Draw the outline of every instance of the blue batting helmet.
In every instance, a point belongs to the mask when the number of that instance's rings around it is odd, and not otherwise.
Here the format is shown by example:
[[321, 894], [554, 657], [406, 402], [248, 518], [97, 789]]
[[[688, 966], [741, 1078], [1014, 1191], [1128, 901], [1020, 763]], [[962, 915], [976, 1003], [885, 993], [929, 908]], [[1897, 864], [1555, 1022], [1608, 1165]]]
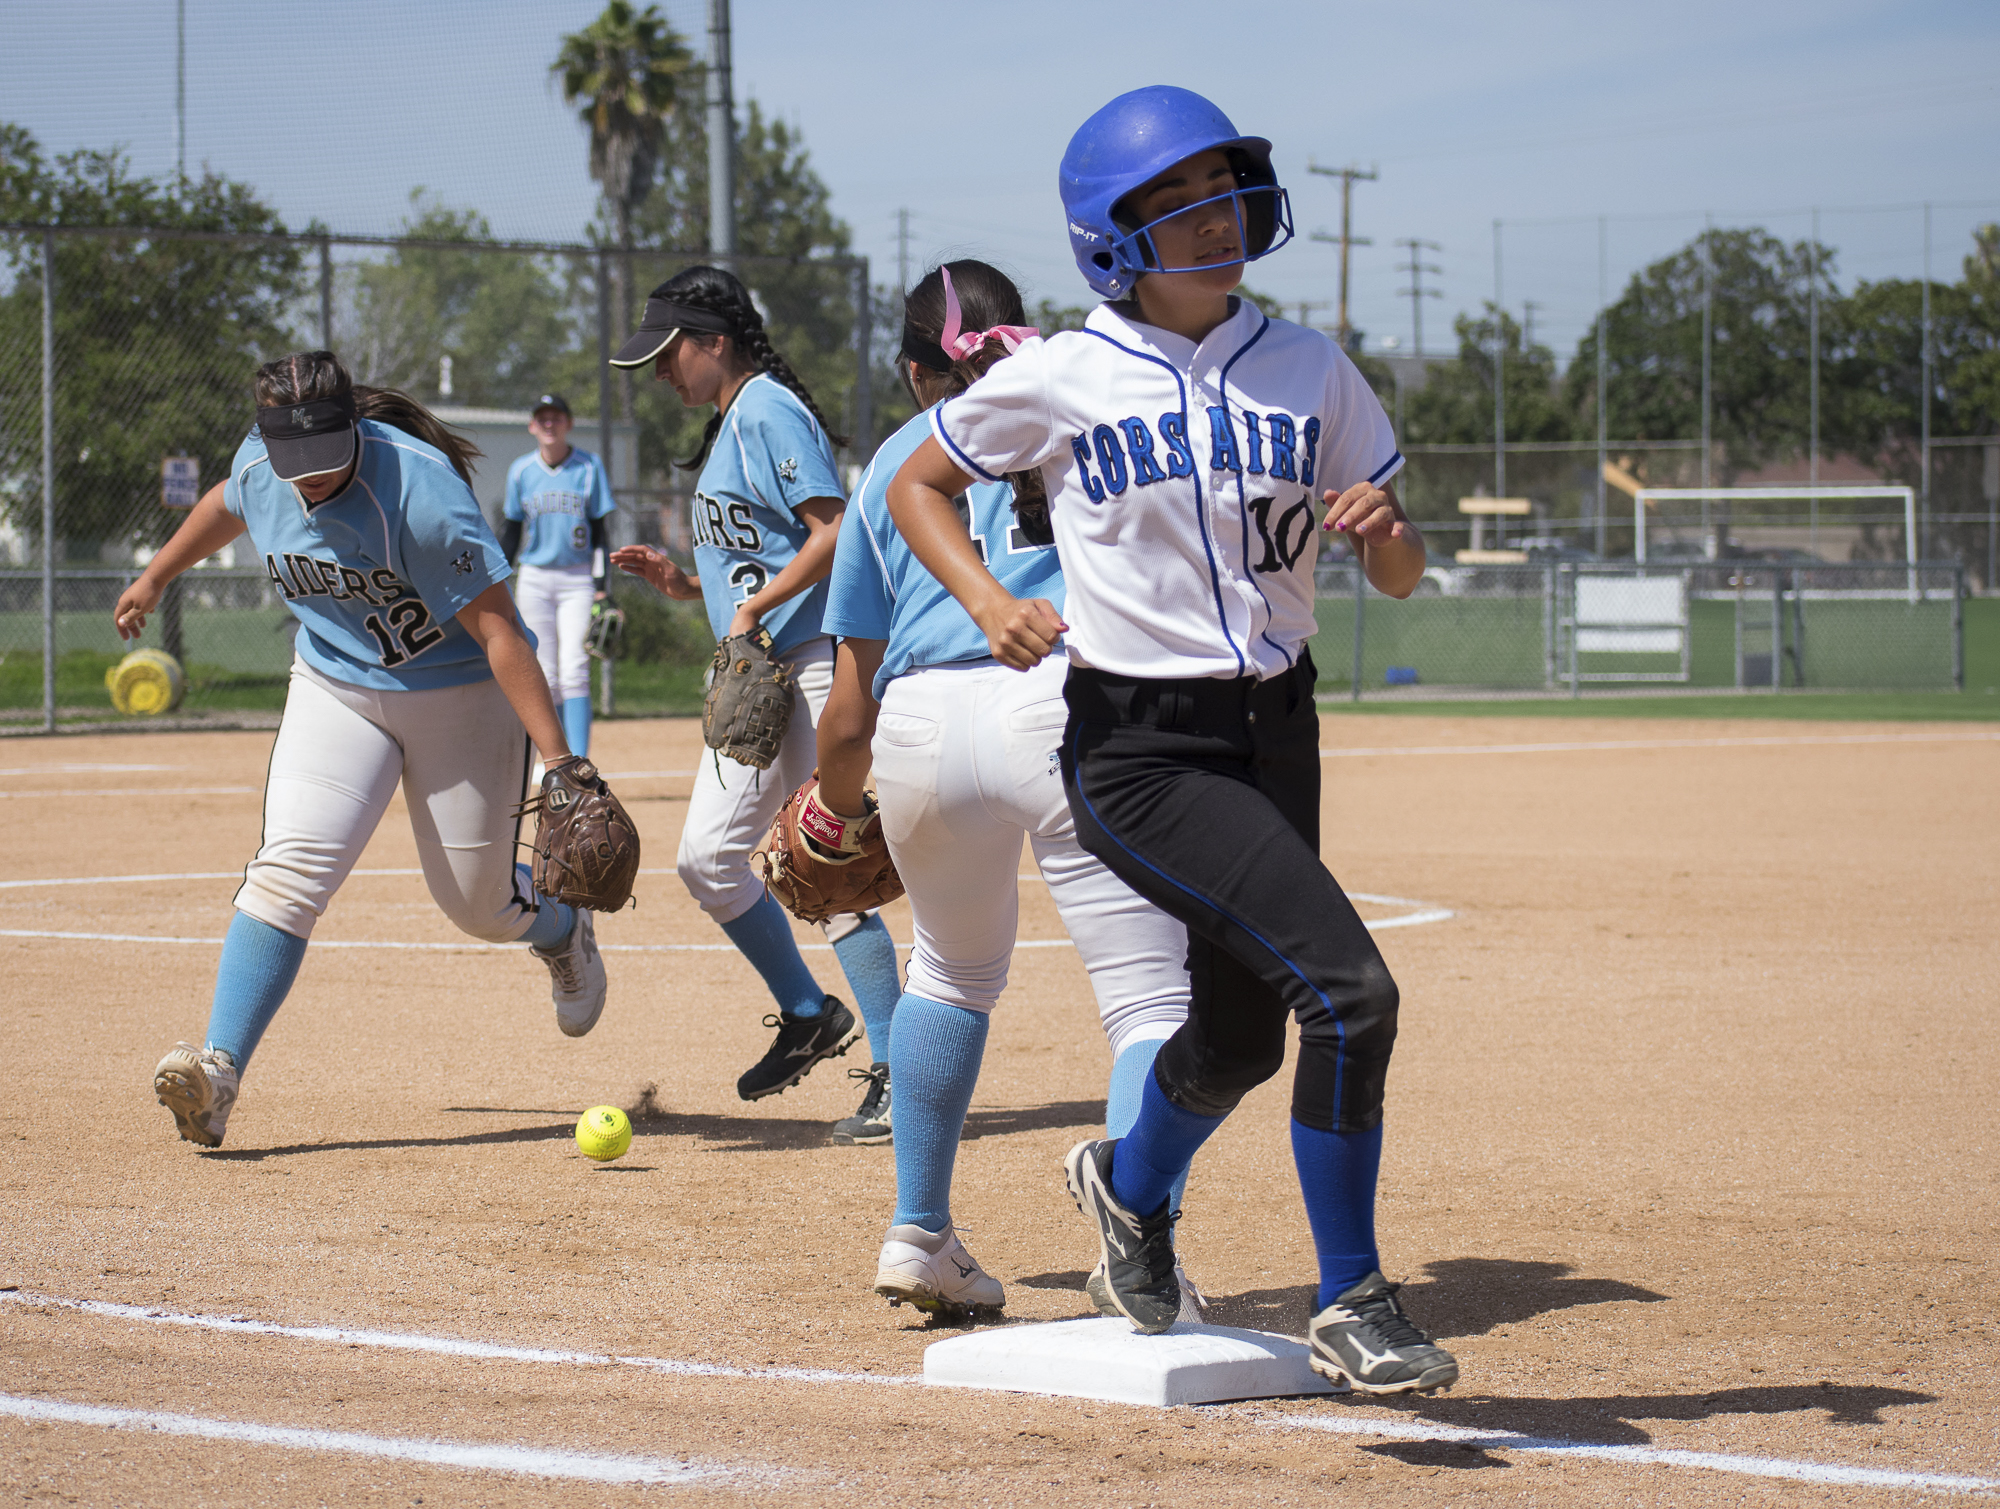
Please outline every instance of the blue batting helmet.
[[1288, 241], [1292, 234], [1288, 200], [1271, 167], [1269, 140], [1240, 135], [1226, 115], [1210, 101], [1186, 89], [1156, 84], [1119, 96], [1094, 114], [1073, 136], [1060, 167], [1060, 185], [1074, 257], [1087, 282], [1100, 296], [1115, 299], [1127, 292], [1143, 272], [1183, 270], [1161, 267], [1146, 225], [1134, 224], [1116, 212], [1121, 200], [1180, 161], [1213, 148], [1227, 152], [1238, 184], [1234, 197], [1245, 262], [1256, 260]]

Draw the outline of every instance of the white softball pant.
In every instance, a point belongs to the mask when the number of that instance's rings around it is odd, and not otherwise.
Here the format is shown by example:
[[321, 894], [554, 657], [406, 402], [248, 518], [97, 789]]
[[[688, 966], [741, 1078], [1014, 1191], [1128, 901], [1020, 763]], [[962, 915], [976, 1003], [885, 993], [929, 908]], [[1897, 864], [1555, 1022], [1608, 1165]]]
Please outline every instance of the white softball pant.
[[464, 686], [429, 690], [378, 691], [337, 682], [296, 661], [267, 777], [263, 841], [234, 900], [237, 909], [284, 932], [306, 939], [353, 867], [401, 781], [426, 884], [437, 905], [460, 930], [488, 942], [512, 942], [530, 927], [536, 902], [515, 869], [516, 807], [524, 795], [530, 748], [524, 729], [497, 683], [489, 678]]
[[536, 654], [556, 701], [589, 696], [589, 659], [586, 645], [594, 596], [594, 582], [589, 565], [549, 568], [523, 564], [518, 568], [515, 601], [522, 620], [537, 638]]
[[833, 641], [819, 636], [777, 657], [792, 673], [796, 687], [792, 717], [781, 750], [769, 768], [761, 771], [703, 747], [677, 857], [677, 872], [696, 902], [720, 925], [746, 913], [765, 893], [765, 883], [751, 870], [750, 857], [788, 796], [811, 777], [817, 763], [816, 725], [832, 688]]
[[1023, 834], [1089, 975], [1114, 1057], [1131, 1043], [1171, 1037], [1188, 1015], [1189, 989], [1186, 928], [1141, 898], [1077, 843], [1057, 758], [1069, 712], [1062, 693], [1068, 662], [1056, 655], [1025, 674], [990, 661], [928, 668], [898, 677], [886, 688], [871, 749], [885, 835], [912, 906], [916, 934], [906, 988], [932, 1000], [989, 1013], [1006, 985], [1018, 924], [1020, 859]]

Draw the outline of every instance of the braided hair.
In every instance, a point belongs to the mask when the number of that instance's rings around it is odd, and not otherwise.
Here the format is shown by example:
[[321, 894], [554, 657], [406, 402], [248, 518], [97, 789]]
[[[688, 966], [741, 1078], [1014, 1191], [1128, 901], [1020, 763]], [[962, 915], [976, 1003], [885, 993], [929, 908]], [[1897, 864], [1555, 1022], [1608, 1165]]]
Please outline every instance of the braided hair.
[[[911, 382], [906, 363], [913, 361], [928, 372], [931, 380], [948, 397], [962, 392], [1009, 353], [1004, 345], [992, 338], [962, 358], [952, 358], [939, 347], [947, 315], [942, 269], [948, 267], [966, 328], [976, 330], [1001, 325], [1026, 325], [1027, 317], [1018, 288], [1004, 273], [984, 262], [967, 258], [931, 269], [906, 296], [904, 333], [899, 370], [912, 397], [923, 403]], [[1011, 506], [1025, 538], [1043, 547], [1053, 542], [1046, 485], [1038, 468], [1005, 474], [1013, 492]]]
[[[763, 320], [744, 284], [728, 271], [708, 266], [696, 266], [682, 271], [651, 291], [649, 298], [666, 300], [720, 316], [732, 326], [729, 338], [740, 357], [756, 372], [771, 375], [799, 398], [837, 449], [850, 445], [850, 438], [834, 433], [806, 385], [770, 342]], [[720, 431], [723, 415], [720, 407], [707, 423], [697, 452], [690, 458], [676, 463], [682, 470], [697, 471], [703, 466]]]

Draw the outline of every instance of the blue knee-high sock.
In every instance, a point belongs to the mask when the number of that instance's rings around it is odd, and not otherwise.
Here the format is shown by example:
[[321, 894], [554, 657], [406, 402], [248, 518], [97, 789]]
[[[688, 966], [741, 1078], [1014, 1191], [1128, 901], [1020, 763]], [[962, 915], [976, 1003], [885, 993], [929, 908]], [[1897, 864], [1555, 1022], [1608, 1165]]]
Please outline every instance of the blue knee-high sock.
[[895, 1123], [894, 1146], [898, 1193], [894, 1224], [915, 1223], [932, 1232], [942, 1231], [950, 1220], [950, 1187], [957, 1148], [981, 1064], [989, 1026], [988, 1015], [905, 992], [895, 1009], [889, 1047]]
[[[1145, 1084], [1151, 1080], [1153, 1063], [1165, 1040], [1149, 1039], [1128, 1045], [1114, 1060], [1109, 1081], [1106, 1115], [1107, 1135], [1112, 1138], [1125, 1138], [1138, 1120]], [[1184, 1168], [1170, 1186], [1169, 1199], [1174, 1208], [1181, 1208], [1189, 1170]]]
[[767, 890], [749, 910], [721, 926], [733, 943], [760, 974], [776, 999], [782, 1014], [788, 1017], [814, 1017], [821, 1013], [824, 995], [807, 968], [792, 934], [790, 920], [782, 905]]
[[269, 1024], [289, 992], [307, 948], [307, 941], [239, 912], [233, 918], [222, 950], [205, 1045], [228, 1053], [241, 1074]]
[[1139, 1112], [1131, 1130], [1117, 1143], [1112, 1174], [1112, 1192], [1120, 1203], [1139, 1216], [1150, 1216], [1164, 1207], [1202, 1144], [1221, 1126], [1224, 1118], [1199, 1116], [1172, 1103], [1159, 1087], [1156, 1073], [1144, 1075]]
[[848, 981], [865, 1028], [873, 1062], [887, 1062], [892, 1018], [902, 991], [895, 945], [879, 914], [870, 914], [860, 926], [832, 944], [838, 961]]
[[1380, 1265], [1374, 1229], [1374, 1209], [1382, 1143], [1382, 1126], [1363, 1132], [1334, 1132], [1317, 1130], [1292, 1119], [1291, 1134], [1295, 1160], [1321, 1273], [1316, 1307], [1323, 1309]]
[[592, 700], [589, 695], [565, 698], [561, 703], [560, 712], [565, 738], [571, 753], [578, 755], [587, 755], [590, 738], [592, 717]]
[[566, 942], [575, 926], [575, 909], [550, 898], [537, 896], [539, 908], [528, 929], [518, 941], [549, 951]]

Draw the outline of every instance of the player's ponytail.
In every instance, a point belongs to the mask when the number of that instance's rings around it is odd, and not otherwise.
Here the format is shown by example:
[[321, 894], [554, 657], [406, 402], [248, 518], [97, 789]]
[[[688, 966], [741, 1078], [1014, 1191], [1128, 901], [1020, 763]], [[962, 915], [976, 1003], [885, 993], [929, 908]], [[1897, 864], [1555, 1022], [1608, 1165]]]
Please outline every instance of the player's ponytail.
[[[806, 385], [769, 341], [764, 322], [746, 286], [731, 273], [706, 265], [687, 269], [651, 291], [649, 298], [668, 301], [722, 317], [730, 326], [729, 338], [741, 358], [756, 372], [768, 374], [796, 394], [835, 447], [847, 447], [850, 438], [834, 433]], [[722, 425], [720, 409], [706, 424], [700, 444], [692, 457], [675, 463], [683, 470], [696, 471], [704, 465]]]
[[415, 398], [398, 390], [355, 385], [345, 365], [330, 351], [311, 351], [291, 354], [260, 366], [255, 377], [255, 398], [258, 408], [279, 407], [352, 395], [357, 415], [405, 432], [441, 451], [466, 483], [471, 484], [472, 463], [483, 454], [470, 440], [445, 426]]
[[[1026, 313], [1018, 287], [1003, 272], [981, 261], [969, 259], [939, 265], [928, 273], [906, 296], [904, 333], [898, 367], [912, 396], [921, 406], [929, 407], [910, 382], [908, 362], [925, 369], [933, 403], [962, 392], [1011, 352], [1021, 336], [1035, 333], [1025, 328]], [[1052, 543], [1048, 496], [1039, 470], [1007, 474], [1014, 493], [1012, 506], [1024, 535], [1038, 546]], [[943, 345], [956, 307], [956, 327], [948, 331], [957, 350], [948, 353]], [[973, 338], [963, 332], [986, 333], [970, 350], [963, 349]]]

